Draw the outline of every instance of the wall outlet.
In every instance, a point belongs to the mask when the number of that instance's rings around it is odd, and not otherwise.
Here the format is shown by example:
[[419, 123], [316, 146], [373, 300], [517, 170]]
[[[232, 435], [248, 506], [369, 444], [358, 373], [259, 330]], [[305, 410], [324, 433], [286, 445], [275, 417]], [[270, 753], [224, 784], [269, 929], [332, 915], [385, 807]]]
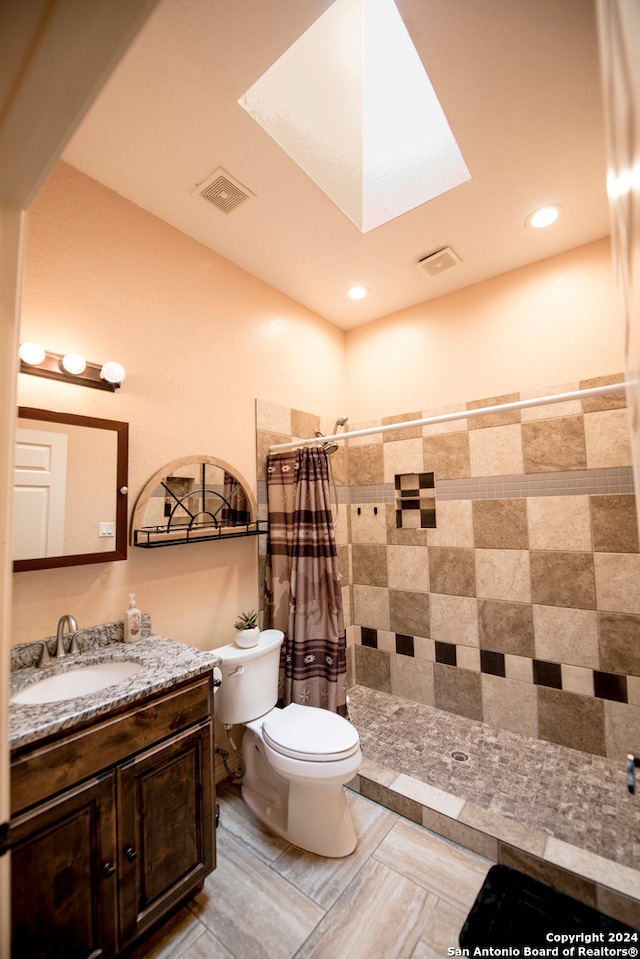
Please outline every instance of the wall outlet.
[[110, 522], [100, 522], [99, 525], [99, 537], [112, 537], [115, 535], [114, 528], [114, 523]]

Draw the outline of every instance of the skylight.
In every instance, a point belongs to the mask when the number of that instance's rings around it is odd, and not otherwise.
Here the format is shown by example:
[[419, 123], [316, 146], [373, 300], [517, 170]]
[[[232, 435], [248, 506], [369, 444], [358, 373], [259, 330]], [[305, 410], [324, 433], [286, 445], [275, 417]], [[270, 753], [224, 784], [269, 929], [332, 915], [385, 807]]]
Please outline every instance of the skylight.
[[437, 97], [393, 0], [337, 0], [239, 100], [240, 104], [365, 234], [471, 178]]

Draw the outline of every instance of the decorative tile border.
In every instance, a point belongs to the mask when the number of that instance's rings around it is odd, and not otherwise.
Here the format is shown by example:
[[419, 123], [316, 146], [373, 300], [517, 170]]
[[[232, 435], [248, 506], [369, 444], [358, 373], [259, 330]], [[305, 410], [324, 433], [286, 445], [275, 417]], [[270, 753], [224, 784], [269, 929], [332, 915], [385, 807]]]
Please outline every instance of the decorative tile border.
[[[435, 479], [436, 500], [454, 500], [508, 498], [618, 494], [634, 493], [633, 467], [625, 466], [583, 470], [452, 479]], [[385, 483], [366, 486], [336, 486], [338, 502], [354, 505], [369, 503], [395, 503], [397, 494], [395, 483]], [[267, 484], [261, 480], [258, 484], [258, 503], [267, 503]]]
[[[592, 680], [595, 698], [623, 703], [629, 703], [627, 676], [583, 667], [583, 671]], [[523, 666], [530, 665], [533, 684], [560, 690], [564, 689], [561, 664], [532, 658], [520, 657]], [[506, 678], [506, 654], [480, 648], [480, 673]], [[455, 667], [459, 666], [460, 650], [472, 648], [435, 640], [435, 663]], [[420, 637], [416, 637], [395, 633], [395, 654], [413, 657]], [[360, 645], [378, 650], [378, 629], [360, 626]]]

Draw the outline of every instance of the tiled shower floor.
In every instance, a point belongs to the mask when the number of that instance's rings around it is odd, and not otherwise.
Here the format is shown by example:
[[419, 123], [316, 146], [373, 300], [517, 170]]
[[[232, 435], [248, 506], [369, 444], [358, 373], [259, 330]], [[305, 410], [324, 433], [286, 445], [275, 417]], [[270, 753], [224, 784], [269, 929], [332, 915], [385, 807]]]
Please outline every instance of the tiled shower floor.
[[[522, 737], [517, 734], [361, 686], [350, 689], [349, 717], [359, 732], [364, 760], [360, 778], [370, 777], [373, 787], [390, 786], [399, 794], [425, 804], [420, 785], [436, 789], [424, 788], [428, 812], [440, 810], [453, 819], [476, 827], [486, 813], [487, 822], [516, 823], [535, 846], [535, 836], [548, 847], [548, 836], [570, 846], [640, 871], [640, 778], [635, 796], [627, 791], [625, 762], [613, 761], [551, 743]], [[638, 898], [633, 875], [627, 875]], [[461, 813], [465, 806], [474, 813]]]

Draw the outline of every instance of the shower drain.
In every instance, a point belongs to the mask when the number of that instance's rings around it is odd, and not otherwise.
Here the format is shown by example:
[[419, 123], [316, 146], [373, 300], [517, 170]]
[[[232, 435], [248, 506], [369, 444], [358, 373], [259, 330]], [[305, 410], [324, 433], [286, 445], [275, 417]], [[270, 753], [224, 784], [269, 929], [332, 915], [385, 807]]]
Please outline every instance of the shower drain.
[[465, 752], [461, 750], [455, 750], [450, 753], [451, 758], [457, 762], [463, 763], [470, 761], [470, 756]]

